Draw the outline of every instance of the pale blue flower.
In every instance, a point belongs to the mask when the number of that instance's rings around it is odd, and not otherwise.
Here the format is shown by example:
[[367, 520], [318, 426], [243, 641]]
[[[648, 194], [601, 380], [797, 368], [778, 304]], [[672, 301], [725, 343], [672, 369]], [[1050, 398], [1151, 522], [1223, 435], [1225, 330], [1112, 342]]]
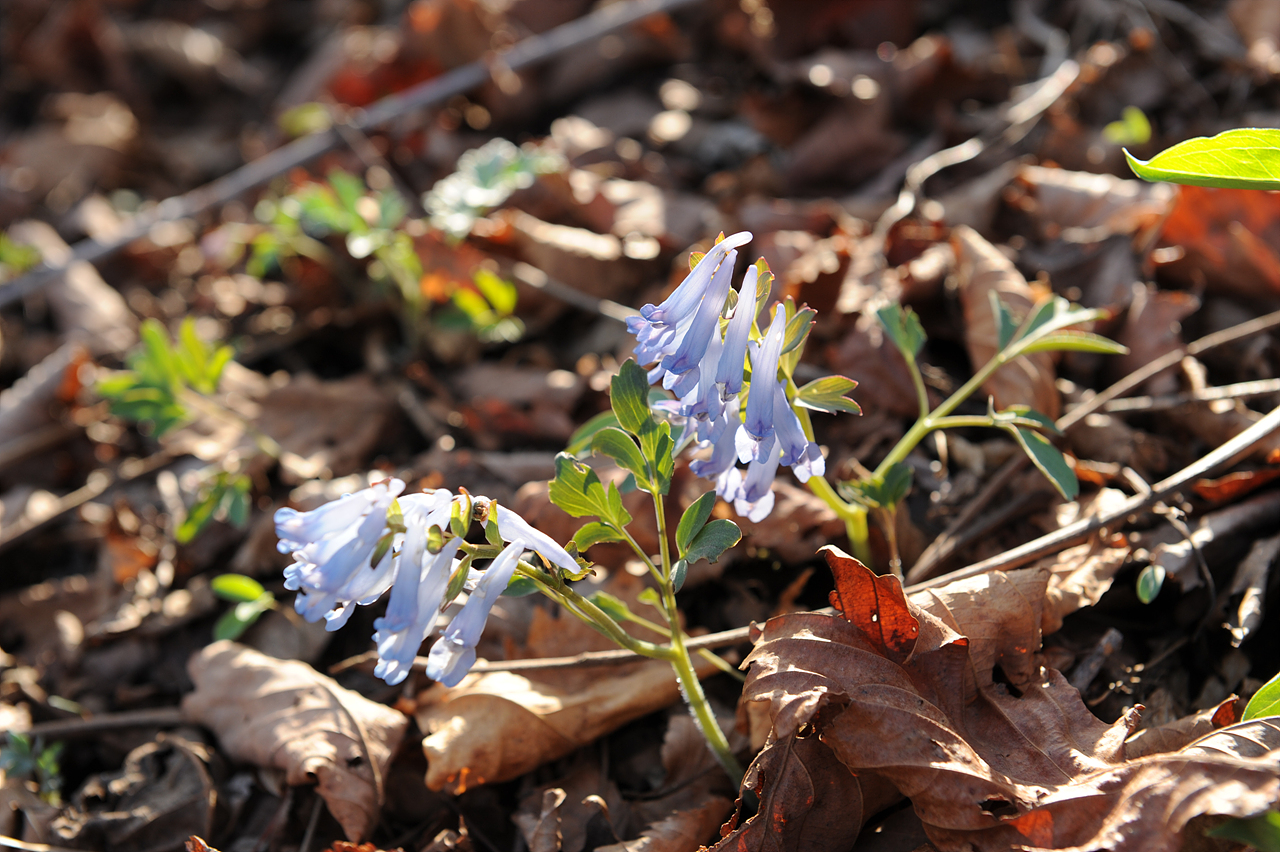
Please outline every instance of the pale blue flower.
[[756, 310], [758, 275], [757, 266], [753, 264], [748, 268], [739, 291], [738, 301], [726, 332], [723, 349], [715, 375], [715, 382], [722, 386], [722, 399], [727, 401], [730, 397], [738, 395], [742, 388], [747, 345]]
[[751, 346], [752, 378], [743, 423], [743, 428], [738, 444], [740, 461], [746, 462], [754, 458], [760, 458], [764, 450], [762, 443], [774, 433], [775, 396], [779, 390], [778, 369], [787, 321], [785, 308], [780, 303], [775, 310], [774, 317], [762, 341]]
[[796, 478], [801, 482], [805, 482], [812, 476], [822, 476], [825, 472], [825, 460], [818, 444], [808, 439], [796, 413], [787, 399], [784, 389], [779, 385], [775, 395], [774, 434], [781, 448], [780, 464], [791, 467]]
[[432, 555], [425, 548], [426, 528], [410, 526], [396, 582], [393, 587], [386, 615], [374, 621], [378, 660], [374, 674], [394, 686], [407, 677], [422, 642], [432, 630], [441, 607], [450, 577], [459, 562], [455, 557], [463, 540], [456, 537], [445, 543], [439, 553]]
[[[734, 511], [754, 522], [759, 522], [769, 515], [773, 508], [775, 499], [772, 487], [776, 475], [781, 453], [780, 443], [772, 436], [761, 443], [762, 454], [750, 463], [747, 473], [733, 493]], [[734, 468], [732, 473], [737, 473], [738, 469]]]
[[275, 516], [284, 551], [293, 553], [295, 562], [285, 570], [285, 587], [300, 592], [295, 604], [296, 610], [311, 622], [327, 616], [329, 630], [345, 624], [351, 602], [370, 602], [389, 588], [394, 579], [394, 561], [389, 550], [377, 566], [369, 564], [378, 542], [387, 533], [387, 510], [405, 485], [400, 479], [390, 479], [308, 513], [299, 513], [291, 509], [280, 509]]
[[[636, 359], [640, 365], [658, 362], [677, 355], [715, 278], [715, 274], [733, 249], [750, 242], [752, 235], [748, 232], [741, 232], [726, 238], [711, 248], [697, 265], [665, 301], [658, 305], [647, 304], [641, 308], [640, 315], [627, 319], [627, 331], [637, 336]], [[661, 365], [650, 374], [650, 383], [656, 382], [668, 369]], [[719, 303], [708, 306], [717, 316], [723, 304], [723, 294]], [[702, 356], [699, 348], [697, 356], [689, 359], [688, 366], [692, 367]], [[693, 343], [685, 354], [686, 358], [692, 354]], [[732, 265], [728, 264], [728, 274], [732, 275]]]
[[576, 574], [580, 569], [577, 563], [562, 546], [549, 536], [531, 525], [516, 513], [497, 503], [497, 521], [500, 537], [507, 542], [523, 541], [527, 549], [535, 551], [549, 564], [553, 564], [572, 574]]
[[455, 686], [464, 677], [476, 660], [476, 648], [491, 610], [513, 576], [519, 560], [526, 547], [524, 540], [517, 539], [505, 548], [486, 570], [460, 612], [454, 617], [442, 635], [433, 645], [429, 653], [426, 672], [428, 677], [447, 686]]

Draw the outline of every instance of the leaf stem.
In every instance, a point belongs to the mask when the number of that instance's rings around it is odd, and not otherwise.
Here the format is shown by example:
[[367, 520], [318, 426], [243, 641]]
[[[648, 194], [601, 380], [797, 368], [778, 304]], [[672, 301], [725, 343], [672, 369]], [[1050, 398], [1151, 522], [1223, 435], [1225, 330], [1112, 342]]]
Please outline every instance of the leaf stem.
[[740, 787], [744, 773], [725, 736], [706, 697], [684, 641], [684, 636], [671, 579], [672, 564], [670, 558], [665, 509], [661, 494], [652, 493], [661, 547], [662, 571], [663, 580], [660, 584], [661, 597], [670, 628], [670, 661], [680, 686], [681, 692], [695, 721], [708, 744], [735, 787]]

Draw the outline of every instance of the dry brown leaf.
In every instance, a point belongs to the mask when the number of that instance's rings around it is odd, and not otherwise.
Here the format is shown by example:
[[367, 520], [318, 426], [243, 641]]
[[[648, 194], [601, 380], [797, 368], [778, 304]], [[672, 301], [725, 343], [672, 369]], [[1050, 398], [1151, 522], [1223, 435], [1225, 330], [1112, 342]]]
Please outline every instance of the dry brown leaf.
[[[952, 244], [956, 254], [960, 298], [964, 311], [966, 347], [975, 370], [985, 364], [998, 350], [998, 332], [989, 297], [994, 291], [1018, 317], [1028, 312], [1035, 301], [1031, 288], [1009, 259], [973, 229], [963, 226], [952, 231]], [[1061, 401], [1055, 385], [1056, 375], [1049, 353], [1037, 353], [1022, 358], [1001, 368], [984, 384], [984, 390], [994, 397], [997, 410], [1017, 404], [1025, 404], [1054, 420], [1060, 415]]]
[[[1181, 321], [1199, 309], [1200, 301], [1194, 294], [1178, 291], [1157, 290], [1149, 285], [1134, 283], [1133, 298], [1124, 324], [1116, 335], [1116, 341], [1128, 347], [1128, 352], [1121, 355], [1109, 365], [1116, 377], [1126, 376], [1151, 362], [1182, 347]], [[1153, 395], [1172, 394], [1178, 391], [1177, 367], [1173, 366], [1149, 378], [1140, 386], [1143, 392]]]
[[1160, 726], [1141, 729], [1130, 736], [1125, 743], [1125, 756], [1130, 760], [1150, 754], [1176, 751], [1185, 747], [1195, 740], [1212, 732], [1238, 722], [1242, 706], [1234, 695], [1215, 706]]
[[209, 753], [203, 745], [163, 734], [160, 739], [132, 750], [118, 771], [90, 777], [72, 799], [71, 803], [51, 825], [52, 843], [65, 847], [94, 848], [109, 852], [165, 852], [176, 848], [190, 835], [211, 833], [217, 791], [208, 771]]
[[361, 840], [377, 821], [384, 793], [382, 780], [409, 723], [402, 714], [344, 688], [304, 663], [274, 659], [232, 642], [220, 640], [191, 657], [188, 668], [196, 689], [184, 698], [182, 707], [187, 717], [215, 731], [223, 749], [234, 759], [285, 770], [287, 783], [297, 785], [313, 783], [350, 840]]
[[[876, 577], [851, 558], [833, 551], [827, 555], [837, 581], [832, 601], [846, 617], [791, 613], [771, 620], [747, 662], [752, 665], [744, 698], [771, 703], [775, 739], [757, 759], [757, 766], [777, 765], [801, 741], [813, 752], [825, 746], [840, 769], [822, 773], [821, 783], [838, 784], [840, 771], [884, 776], [910, 799], [931, 841], [941, 850], [990, 850], [1016, 848], [1173, 850], [1187, 821], [1202, 814], [1251, 815], [1267, 808], [1280, 790], [1273, 750], [1280, 748], [1280, 725], [1267, 721], [1244, 723], [1207, 735], [1175, 753], [1126, 759], [1125, 739], [1137, 718], [1134, 713], [1109, 726], [1094, 717], [1059, 672], [1033, 665], [1039, 639], [1041, 603], [1030, 580], [1048, 575], [1042, 568], [1017, 573], [1027, 577], [991, 581], [992, 593], [939, 589], [930, 612], [904, 597], [897, 581]], [[815, 809], [815, 798], [791, 793], [770, 804], [774, 823], [834, 817], [829, 807]], [[991, 667], [999, 664], [1013, 688], [993, 681]], [[982, 686], [975, 691], [966, 687], [972, 677]]]
[[1170, 184], [1151, 184], [1136, 180], [1124, 180], [1108, 174], [1097, 174], [1023, 164], [1018, 172], [1010, 202], [1033, 214], [1040, 229], [1042, 238], [1051, 239], [1061, 236], [1071, 242], [1099, 242], [1113, 235], [1132, 235], [1135, 246], [1145, 243], [1170, 214], [1178, 190]]
[[732, 809], [733, 804], [728, 798], [712, 797], [696, 807], [678, 811], [645, 829], [638, 839], [596, 847], [596, 852], [695, 852], [715, 834], [717, 828]]
[[429, 762], [426, 779], [429, 789], [460, 793], [475, 786], [509, 780], [565, 755], [632, 720], [680, 701], [677, 684], [669, 665], [660, 661], [647, 661], [624, 668], [580, 669], [574, 673], [589, 683], [572, 689], [506, 671], [471, 675], [454, 688], [435, 687], [422, 695], [415, 717], [424, 734], [423, 747]]

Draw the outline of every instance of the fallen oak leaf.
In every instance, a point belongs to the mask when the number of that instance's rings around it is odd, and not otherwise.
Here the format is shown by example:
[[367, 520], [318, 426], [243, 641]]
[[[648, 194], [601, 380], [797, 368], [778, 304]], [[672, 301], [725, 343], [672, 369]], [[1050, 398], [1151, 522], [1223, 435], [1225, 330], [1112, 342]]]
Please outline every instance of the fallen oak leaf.
[[[761, 766], [776, 758], [769, 753], [792, 747], [788, 736], [820, 741], [849, 773], [883, 776], [909, 797], [931, 840], [940, 849], [1175, 849], [1186, 822], [1201, 814], [1249, 815], [1266, 808], [1280, 790], [1280, 773], [1273, 756], [1280, 743], [1280, 726], [1273, 721], [1237, 726], [1210, 734], [1178, 752], [1127, 759], [1124, 744], [1136, 713], [1109, 726], [1094, 718], [1062, 676], [1051, 669], [1015, 691], [990, 679], [990, 668], [1008, 651], [1037, 650], [1039, 621], [1031, 631], [997, 625], [994, 652], [971, 660], [971, 642], [915, 601], [883, 595], [880, 606], [904, 608], [920, 624], [920, 634], [902, 665], [884, 655], [875, 640], [846, 619], [813, 613], [784, 615], [771, 620], [747, 662], [752, 666], [743, 699], [770, 701], [776, 738], [756, 760]], [[775, 823], [833, 817], [832, 807], [852, 810], [857, 802], [819, 804], [789, 801], [769, 817]], [[970, 697], [958, 686], [967, 672], [988, 676], [987, 684]], [[989, 620], [999, 621], [1001, 608], [988, 603]], [[850, 558], [841, 571], [864, 570]], [[1013, 609], [1014, 620], [1026, 623], [1024, 615]]]
[[183, 712], [193, 721], [204, 725], [215, 732], [223, 749], [236, 760], [284, 769], [289, 785], [318, 783], [318, 792], [350, 840], [361, 840], [375, 825], [384, 796], [383, 781], [388, 766], [409, 724], [404, 715], [344, 688], [302, 662], [277, 660], [227, 640], [213, 643], [194, 655], [187, 665], [196, 690], [183, 698]]

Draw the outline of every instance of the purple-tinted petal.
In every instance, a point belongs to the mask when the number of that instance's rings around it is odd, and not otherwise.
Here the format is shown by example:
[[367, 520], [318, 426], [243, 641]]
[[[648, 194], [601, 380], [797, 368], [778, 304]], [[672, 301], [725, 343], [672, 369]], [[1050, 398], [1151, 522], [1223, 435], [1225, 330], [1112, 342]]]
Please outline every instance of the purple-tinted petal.
[[751, 463], [738, 493], [735, 497], [735, 511], [740, 515], [748, 517], [752, 522], [759, 522], [772, 511], [774, 500], [772, 488], [779, 462], [781, 451], [779, 442], [775, 439], [768, 439], [762, 447], [765, 453], [763, 459], [759, 458]]
[[500, 535], [504, 541], [511, 542], [523, 541], [526, 549], [535, 551], [549, 563], [557, 565], [571, 574], [576, 574], [580, 569], [576, 562], [561, 545], [549, 536], [531, 525], [516, 513], [498, 503], [497, 510], [497, 521]]
[[279, 552], [286, 553], [297, 551], [307, 545], [343, 532], [359, 521], [377, 503], [389, 495], [393, 498], [403, 490], [404, 482], [393, 478], [357, 492], [343, 496], [308, 512], [300, 512], [288, 507], [279, 509], [274, 516], [279, 541], [277, 545]]
[[512, 577], [520, 557], [527, 546], [521, 539], [511, 543], [488, 567], [461, 611], [453, 619], [443, 634], [432, 647], [428, 655], [427, 676], [447, 686], [457, 685], [475, 660], [475, 649], [492, 608]]
[[788, 402], [784, 390], [779, 386], [775, 399], [775, 434], [782, 449], [780, 463], [786, 466], [791, 466], [795, 475], [802, 482], [806, 482], [812, 475], [821, 475], [825, 473], [825, 463], [819, 447], [815, 442], [809, 441], [794, 410]]
[[722, 399], [726, 399], [741, 392], [745, 367], [746, 349], [752, 324], [755, 317], [758, 276], [758, 268], [753, 264], [748, 268], [739, 291], [739, 298], [725, 335], [724, 346], [717, 365], [714, 381], [722, 387]]
[[675, 353], [664, 359], [661, 366], [670, 373], [682, 374], [692, 369], [702, 360], [712, 336], [719, 338], [719, 320], [731, 284], [737, 252], [729, 251], [713, 275], [711, 283]]
[[744, 419], [744, 426], [749, 436], [759, 443], [773, 433], [774, 399], [779, 383], [777, 375], [786, 326], [786, 311], [782, 305], [778, 305], [771, 323], [759, 347], [754, 350], [752, 356], [752, 379]]

